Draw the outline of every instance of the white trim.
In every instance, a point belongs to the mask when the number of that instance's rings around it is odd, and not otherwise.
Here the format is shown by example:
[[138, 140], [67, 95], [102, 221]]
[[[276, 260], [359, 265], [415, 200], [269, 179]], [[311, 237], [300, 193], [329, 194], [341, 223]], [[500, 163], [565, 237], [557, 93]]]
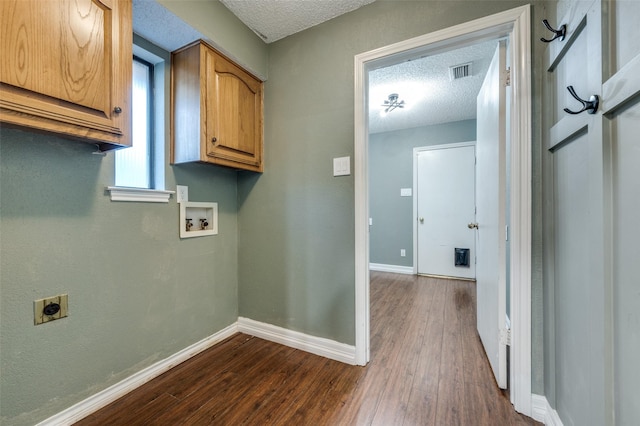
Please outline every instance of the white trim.
[[545, 396], [534, 394], [532, 394], [532, 418], [547, 425], [556, 426], [563, 426], [562, 422], [558, 415], [557, 411], [552, 408], [548, 402]]
[[531, 416], [531, 310], [532, 200], [531, 186], [532, 182], [532, 145], [531, 40], [531, 20], [530, 5], [519, 7], [520, 15], [513, 20], [514, 24], [511, 42], [512, 56], [512, 98], [511, 153], [511, 183], [510, 204], [511, 208], [510, 221], [511, 240], [510, 247], [511, 255], [510, 298], [512, 331], [511, 336], [510, 357], [512, 382], [510, 391], [511, 399], [516, 410], [526, 415]]
[[227, 338], [237, 333], [243, 333], [348, 364], [355, 365], [355, 347], [328, 339], [313, 336], [245, 318], [239, 316], [238, 321], [190, 346], [168, 357], [83, 400], [37, 424], [37, 426], [65, 426], [73, 424], [111, 403], [164, 373], [174, 367]]
[[355, 245], [355, 352], [357, 365], [366, 365], [370, 358], [370, 342], [369, 265], [369, 194], [368, 149], [369, 145], [368, 134], [366, 93], [368, 84], [368, 74], [365, 69], [366, 58], [361, 55], [356, 55], [354, 59], [355, 78], [354, 97], [355, 101], [354, 124], [354, 181]]
[[[201, 236], [214, 235], [218, 235], [218, 203], [214, 202], [192, 202], [186, 201], [179, 203], [179, 233], [181, 239]], [[208, 220], [208, 225], [203, 229], [199, 229], [201, 219]], [[193, 230], [187, 230], [186, 223], [188, 216], [190, 217]]]
[[540, 395], [532, 394], [532, 413], [531, 417], [535, 420], [544, 424], [547, 412], [547, 407], [549, 406], [548, 402], [544, 396]]
[[611, 113], [626, 101], [640, 92], [640, 83], [637, 77], [640, 73], [640, 55], [636, 56], [619, 70], [602, 85], [602, 101], [601, 106], [603, 114]]
[[512, 332], [511, 363], [512, 371], [511, 396], [516, 410], [526, 415], [531, 415], [531, 180], [532, 121], [531, 72], [531, 39], [530, 4], [360, 54], [354, 57], [355, 72], [354, 99], [354, 124], [355, 252], [355, 335], [356, 360], [359, 365], [369, 360], [369, 285], [368, 266], [369, 262], [368, 205], [368, 148], [366, 95], [368, 66], [374, 61], [379, 66], [384, 60], [397, 62], [400, 55], [408, 56], [414, 54], [417, 49], [433, 51], [448, 49], [462, 42], [467, 43], [507, 36], [511, 38], [512, 78], [512, 130], [511, 241], [511, 280]]
[[414, 274], [414, 270], [413, 266], [405, 266], [384, 264], [370, 263], [368, 268], [372, 271], [377, 271], [395, 273], [401, 274], [412, 275]]
[[111, 201], [140, 202], [168, 203], [170, 196], [176, 192], [173, 191], [149, 189], [126, 187], [107, 186], [106, 189], [110, 193]]
[[317, 355], [352, 365], [356, 365], [355, 347], [328, 339], [310, 335], [242, 317], [238, 317], [238, 332], [244, 333], [270, 341], [301, 350]]
[[39, 423], [38, 426], [57, 426], [70, 425], [80, 420], [102, 408], [174, 367], [238, 332], [237, 323], [233, 323], [222, 330], [156, 363], [101, 391]]

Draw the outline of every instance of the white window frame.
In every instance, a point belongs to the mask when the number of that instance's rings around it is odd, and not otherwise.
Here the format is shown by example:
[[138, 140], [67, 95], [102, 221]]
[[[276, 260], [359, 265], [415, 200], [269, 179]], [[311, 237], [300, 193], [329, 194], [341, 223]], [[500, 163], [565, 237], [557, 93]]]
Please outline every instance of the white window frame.
[[149, 202], [167, 203], [170, 197], [175, 191], [165, 191], [165, 112], [169, 93], [165, 93], [165, 84], [169, 71], [168, 67], [170, 63], [170, 53], [150, 43], [134, 33], [133, 55], [153, 65], [154, 92], [152, 110], [152, 139], [151, 146], [152, 152], [150, 165], [153, 170], [152, 175], [151, 188], [138, 188], [111, 186], [107, 187], [112, 201]]

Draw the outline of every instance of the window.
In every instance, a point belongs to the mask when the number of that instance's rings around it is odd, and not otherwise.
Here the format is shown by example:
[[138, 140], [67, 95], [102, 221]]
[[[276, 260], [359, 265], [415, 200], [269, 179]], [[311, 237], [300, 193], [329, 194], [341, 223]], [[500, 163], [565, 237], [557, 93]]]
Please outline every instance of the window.
[[115, 186], [155, 189], [154, 180], [153, 119], [154, 104], [153, 87], [154, 66], [150, 63], [134, 55], [133, 64], [132, 95], [132, 147], [116, 151], [115, 166]]
[[165, 88], [168, 88], [170, 53], [134, 34], [133, 56], [132, 101], [132, 146], [115, 151], [115, 186], [107, 187], [113, 201], [123, 201], [167, 203], [173, 191], [165, 191], [165, 125], [168, 108], [165, 99]]

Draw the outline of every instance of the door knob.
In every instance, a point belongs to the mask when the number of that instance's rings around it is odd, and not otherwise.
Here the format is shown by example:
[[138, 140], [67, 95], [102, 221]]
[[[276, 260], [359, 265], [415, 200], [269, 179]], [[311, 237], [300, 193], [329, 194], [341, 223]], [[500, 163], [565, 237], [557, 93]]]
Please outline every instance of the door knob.
[[478, 229], [478, 223], [469, 223], [468, 226], [469, 229]]
[[419, 218], [420, 223], [424, 223], [424, 218], [422, 217]]

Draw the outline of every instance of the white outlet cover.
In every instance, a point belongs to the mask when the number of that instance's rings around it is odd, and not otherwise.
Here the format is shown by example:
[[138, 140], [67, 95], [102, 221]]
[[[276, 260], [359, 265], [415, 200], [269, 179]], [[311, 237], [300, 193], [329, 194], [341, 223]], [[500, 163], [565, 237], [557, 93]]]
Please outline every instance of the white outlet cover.
[[404, 197], [408, 197], [412, 196], [412, 188], [401, 188], [401, 193], [400, 195]]

